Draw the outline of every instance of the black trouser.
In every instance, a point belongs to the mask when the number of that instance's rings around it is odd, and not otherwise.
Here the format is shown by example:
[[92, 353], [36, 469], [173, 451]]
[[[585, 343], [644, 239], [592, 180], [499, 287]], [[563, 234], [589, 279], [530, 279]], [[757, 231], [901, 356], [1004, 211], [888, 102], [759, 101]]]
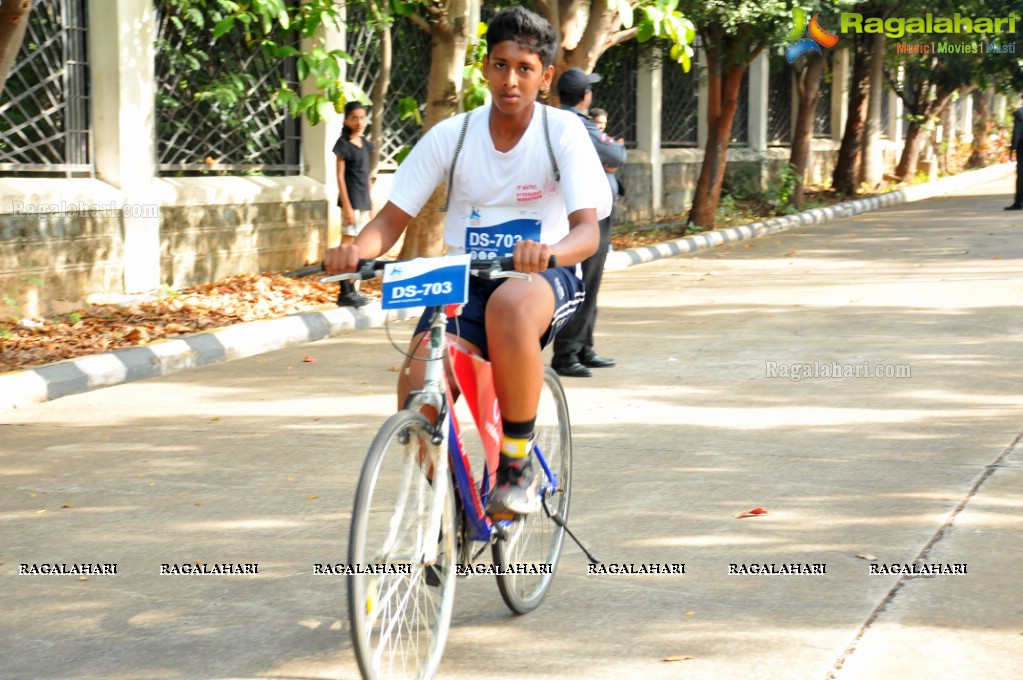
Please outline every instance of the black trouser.
[[600, 244], [596, 253], [582, 262], [582, 277], [585, 289], [585, 298], [566, 327], [560, 330], [555, 337], [553, 364], [563, 366], [593, 354], [594, 341], [593, 336], [597, 313], [597, 296], [611, 239], [612, 226], [610, 216], [599, 222], [600, 234]]
[[1018, 206], [1023, 205], [1023, 149], [1019, 149], [1016, 153], [1017, 168], [1016, 169], [1016, 181], [1015, 198], [1013, 204]]

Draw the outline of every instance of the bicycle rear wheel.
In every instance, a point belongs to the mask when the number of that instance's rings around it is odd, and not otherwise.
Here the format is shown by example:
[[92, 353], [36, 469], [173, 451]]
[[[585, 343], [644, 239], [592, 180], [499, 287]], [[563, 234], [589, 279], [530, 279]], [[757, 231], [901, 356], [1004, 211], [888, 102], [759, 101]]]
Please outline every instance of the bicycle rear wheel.
[[[500, 521], [507, 535], [493, 544], [493, 560], [502, 570], [496, 581], [503, 600], [512, 611], [522, 615], [533, 610], [542, 602], [553, 580], [565, 536], [565, 530], [550, 518], [554, 514], [567, 521], [571, 489], [572, 443], [567, 400], [562, 386], [554, 370], [546, 367], [536, 423], [536, 442], [554, 479], [545, 471], [534, 453], [533, 471], [540, 478], [539, 491], [546, 507], [535, 513], [517, 518], [513, 521]], [[512, 570], [519, 570], [525, 573], [508, 573]]]
[[[364, 679], [431, 678], [440, 661], [450, 624], [455, 587], [456, 551], [454, 491], [449, 477], [442, 498], [429, 477], [430, 463], [424, 453], [432, 448], [427, 418], [411, 411], [401, 411], [386, 421], [372, 443], [361, 473], [353, 512], [349, 548], [349, 610], [354, 650]], [[436, 503], [443, 504], [439, 531], [429, 529], [430, 514]], [[426, 564], [423, 554], [431, 541], [438, 546], [436, 563]], [[374, 573], [353, 573], [362, 570]]]

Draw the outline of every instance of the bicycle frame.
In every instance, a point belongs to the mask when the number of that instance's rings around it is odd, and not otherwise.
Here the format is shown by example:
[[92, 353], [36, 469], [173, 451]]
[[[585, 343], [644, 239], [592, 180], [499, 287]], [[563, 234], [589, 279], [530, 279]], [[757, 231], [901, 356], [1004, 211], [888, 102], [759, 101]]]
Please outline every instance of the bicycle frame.
[[[446, 318], [457, 314], [457, 305], [449, 305], [434, 312], [424, 341], [429, 347], [423, 388], [410, 393], [405, 406], [415, 411], [427, 405], [438, 413], [434, 426], [434, 443], [438, 443], [440, 433], [447, 431], [448, 455], [443, 463], [439, 460], [433, 460], [436, 498], [442, 497], [449, 479], [448, 468], [455, 482], [459, 503], [467, 521], [467, 539], [474, 541], [490, 542], [500, 532], [485, 511], [486, 496], [494, 481], [501, 442], [501, 422], [493, 386], [490, 363], [446, 341]], [[482, 484], [478, 488], [468, 455], [464, 447], [458, 421], [452, 409], [454, 400], [448, 382], [444, 360], [445, 355], [449, 356], [461, 396], [466, 399], [484, 445], [485, 460]], [[554, 489], [559, 482], [536, 444], [533, 451]], [[434, 535], [439, 529], [441, 503], [436, 503], [427, 535]], [[425, 555], [428, 564], [437, 555]], [[436, 552], [436, 543], [427, 548]], [[497, 520], [498, 527], [507, 520]]]

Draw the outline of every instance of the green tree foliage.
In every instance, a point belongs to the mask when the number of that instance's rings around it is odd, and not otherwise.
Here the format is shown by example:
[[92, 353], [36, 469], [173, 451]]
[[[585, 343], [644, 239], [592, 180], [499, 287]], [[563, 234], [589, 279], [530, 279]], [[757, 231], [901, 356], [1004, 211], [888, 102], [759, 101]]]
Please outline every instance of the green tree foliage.
[[[203, 50], [204, 42], [197, 36], [207, 36], [214, 41], [230, 34], [240, 35], [251, 49], [260, 49], [269, 60], [280, 61], [294, 58], [299, 81], [311, 80], [316, 90], [301, 94], [282, 81], [272, 96], [275, 105], [287, 108], [293, 117], [305, 116], [311, 123], [317, 124], [332, 110], [340, 111], [348, 100], [357, 99], [368, 103], [366, 96], [357, 85], [341, 80], [342, 64], [353, 60], [344, 50], [326, 48], [321, 27], [339, 29], [342, 24], [339, 6], [332, 0], [305, 0], [296, 4], [285, 0], [248, 0], [242, 3], [231, 0], [164, 0], [163, 5], [169, 20], [180, 31], [186, 31], [196, 36], [183, 49], [167, 44], [160, 45], [161, 50], [176, 50], [169, 61], [196, 73], [208, 57]], [[246, 73], [229, 73], [201, 87], [195, 96], [229, 109], [248, 94], [252, 79]]]
[[700, 2], [690, 2], [683, 10], [694, 25], [703, 43], [706, 65], [708, 102], [707, 107], [708, 136], [701, 171], [689, 216], [689, 222], [702, 227], [713, 227], [722, 189], [727, 162], [727, 153], [743, 75], [752, 61], [765, 49], [782, 43], [792, 29], [791, 3], [781, 0], [707, 0]]

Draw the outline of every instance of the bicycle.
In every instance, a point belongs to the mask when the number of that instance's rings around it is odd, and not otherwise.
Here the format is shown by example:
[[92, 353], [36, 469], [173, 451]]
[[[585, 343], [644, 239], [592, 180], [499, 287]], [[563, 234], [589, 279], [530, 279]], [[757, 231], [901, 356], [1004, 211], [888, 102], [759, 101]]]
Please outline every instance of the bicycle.
[[[568, 407], [563, 387], [553, 369], [545, 368], [543, 389], [537, 415], [535, 457], [542, 511], [525, 516], [489, 517], [485, 511], [487, 495], [494, 482], [500, 444], [500, 421], [488, 362], [447, 341], [446, 320], [465, 299], [469, 273], [488, 279], [530, 276], [513, 271], [511, 257], [470, 263], [468, 256], [403, 261], [359, 260], [358, 272], [322, 278], [322, 282], [373, 277], [387, 265], [399, 270], [391, 286], [385, 269], [383, 307], [433, 306], [431, 321], [423, 340], [429, 347], [423, 387], [410, 393], [403, 408], [384, 422], [370, 447], [359, 478], [351, 524], [348, 560], [349, 615], [355, 653], [362, 675], [369, 680], [403, 677], [430, 678], [438, 668], [450, 627], [456, 574], [465, 574], [490, 544], [498, 589], [506, 605], [516, 614], [526, 614], [541, 604], [553, 581], [566, 533], [579, 543], [566, 524], [571, 493], [572, 446]], [[485, 449], [484, 473], [477, 484], [459, 426], [444, 361], [448, 356], [461, 395], [467, 401]], [[592, 563], [600, 561], [579, 544]]]

